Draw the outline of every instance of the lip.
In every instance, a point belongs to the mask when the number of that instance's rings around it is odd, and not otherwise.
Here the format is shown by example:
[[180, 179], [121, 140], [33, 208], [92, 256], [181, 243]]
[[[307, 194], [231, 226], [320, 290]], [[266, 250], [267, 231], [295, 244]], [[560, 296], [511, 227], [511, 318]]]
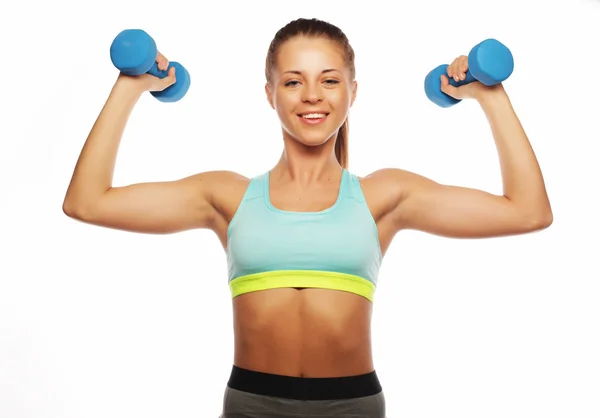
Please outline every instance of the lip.
[[323, 114], [328, 115], [329, 113], [329, 112], [322, 110], [312, 110], [310, 111], [303, 112], [296, 114], [299, 116], [301, 116], [309, 114]]
[[[312, 111], [314, 112], [309, 112], [298, 114], [298, 118], [304, 123], [311, 126], [320, 124], [325, 122], [330, 113], [326, 112]], [[313, 119], [304, 118], [303, 115], [310, 114], [312, 113], [317, 113], [324, 114], [325, 116], [321, 118], [317, 118]]]

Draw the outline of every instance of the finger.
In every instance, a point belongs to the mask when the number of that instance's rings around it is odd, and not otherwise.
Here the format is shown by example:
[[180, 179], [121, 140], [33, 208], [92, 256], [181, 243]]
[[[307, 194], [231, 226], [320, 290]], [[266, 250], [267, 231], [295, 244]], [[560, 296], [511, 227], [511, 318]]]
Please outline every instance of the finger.
[[452, 77], [456, 83], [457, 82], [460, 80], [460, 69], [458, 63], [458, 59], [456, 59], [452, 62], [451, 67], [452, 65]]
[[156, 61], [158, 69], [161, 71], [165, 71], [168, 67], [168, 63], [163, 60], [158, 60]]
[[157, 54], [156, 62], [159, 69], [159, 70], [163, 71], [167, 70], [169, 63], [168, 59], [161, 53], [159, 51]]
[[459, 70], [461, 74], [461, 80], [464, 80], [466, 77], [466, 73], [468, 69], [468, 57], [466, 56], [461, 56], [458, 64], [459, 66]]
[[463, 74], [461, 62], [460, 58], [457, 58], [455, 61], [456, 71], [457, 81], [459, 81], [463, 80]]
[[462, 57], [458, 57], [455, 61], [457, 75], [458, 79], [457, 81], [460, 81], [465, 79], [465, 73], [464, 66], [462, 61]]
[[161, 71], [166, 71], [168, 69], [169, 65], [169, 64], [168, 60], [164, 59], [165, 60], [161, 60], [159, 64], [158, 62], [158, 66]]

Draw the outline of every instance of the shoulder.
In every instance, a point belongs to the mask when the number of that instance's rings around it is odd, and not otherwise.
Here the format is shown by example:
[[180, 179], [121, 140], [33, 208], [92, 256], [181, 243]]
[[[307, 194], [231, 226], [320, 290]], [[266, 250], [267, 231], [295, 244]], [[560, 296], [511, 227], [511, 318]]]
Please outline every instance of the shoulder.
[[422, 181], [423, 177], [410, 171], [398, 168], [384, 168], [375, 171], [363, 177], [358, 177], [362, 187], [367, 191], [373, 189], [388, 194], [402, 194], [407, 192], [413, 187], [417, 186], [420, 181]]
[[199, 173], [189, 177], [196, 185], [213, 203], [220, 204], [224, 200], [229, 200], [243, 194], [250, 183], [252, 179], [237, 172], [226, 170], [217, 170], [213, 171], [208, 171]]
[[187, 184], [196, 191], [194, 193], [210, 200], [219, 200], [220, 198], [229, 194], [238, 192], [245, 189], [250, 182], [249, 178], [236, 172], [225, 170], [217, 170], [213, 171], [207, 171], [194, 174], [180, 180], [180, 182]]
[[243, 195], [251, 179], [236, 172], [225, 170], [216, 170], [201, 172], [190, 175], [175, 182], [180, 187], [188, 193], [189, 198], [193, 200], [199, 200], [204, 204], [209, 204], [219, 211], [224, 206], [229, 202]]
[[213, 228], [220, 238], [223, 238], [229, 221], [232, 219], [245, 195], [252, 178], [233, 171], [225, 170], [217, 170], [198, 173], [187, 178], [195, 185], [197, 195], [201, 195], [203, 200], [212, 207], [214, 212], [213, 221]]
[[420, 188], [438, 184], [426, 177], [410, 171], [398, 168], [384, 168], [375, 171], [364, 177], [358, 177], [363, 187], [368, 188], [373, 188], [382, 190], [388, 193], [396, 193], [405, 194]]
[[197, 174], [196, 177], [197, 182], [205, 193], [210, 204], [223, 219], [229, 221], [234, 215], [243, 199], [250, 184], [254, 177], [245, 176], [234, 171], [224, 170], [219, 170], [215, 171], [209, 171]]
[[423, 176], [407, 170], [398, 168], [382, 168], [362, 177], [357, 176], [366, 199], [370, 206], [382, 216], [398, 208], [401, 203], [411, 194], [435, 184], [433, 181]]
[[237, 184], [247, 184], [250, 180], [249, 178], [238, 173], [233, 171], [225, 170], [216, 170], [214, 171], [207, 171], [198, 173], [193, 175], [187, 178], [199, 184], [204, 184], [205, 186]]

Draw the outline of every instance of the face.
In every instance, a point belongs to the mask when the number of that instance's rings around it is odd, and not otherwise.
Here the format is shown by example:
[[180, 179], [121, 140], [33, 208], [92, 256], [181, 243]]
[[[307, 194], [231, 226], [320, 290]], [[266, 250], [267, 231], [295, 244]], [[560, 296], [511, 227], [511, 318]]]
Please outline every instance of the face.
[[321, 38], [296, 37], [286, 42], [280, 47], [272, 81], [266, 85], [267, 98], [272, 108], [276, 110], [286, 136], [309, 146], [320, 146], [334, 136], [345, 120], [356, 96], [357, 83], [353, 79], [344, 61], [342, 48], [330, 40]]

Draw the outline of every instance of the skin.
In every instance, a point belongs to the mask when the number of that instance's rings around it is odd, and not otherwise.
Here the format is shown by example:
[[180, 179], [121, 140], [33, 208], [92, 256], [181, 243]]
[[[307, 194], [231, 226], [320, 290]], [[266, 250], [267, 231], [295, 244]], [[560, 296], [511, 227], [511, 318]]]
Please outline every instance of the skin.
[[[503, 86], [487, 87], [478, 82], [455, 88], [442, 76], [442, 90], [455, 98], [476, 100], [486, 116], [498, 151], [503, 185], [503, 195], [495, 195], [481, 190], [440, 184], [420, 175], [400, 169], [381, 169], [359, 180], [375, 223], [384, 255], [397, 232], [406, 228], [453, 238], [484, 238], [528, 233], [549, 227], [553, 218], [541, 171], [531, 146]], [[161, 80], [149, 75], [134, 77], [119, 75], [83, 147], [64, 200], [63, 211], [70, 217], [90, 224], [141, 233], [166, 234], [197, 228], [212, 229], [226, 250], [227, 228], [241, 201], [249, 181], [248, 177], [229, 171], [202, 172], [176, 181], [134, 184], [123, 187], [111, 187], [116, 157], [124, 129], [137, 100], [144, 92], [163, 90], [177, 80], [172, 70], [168, 77]], [[271, 171], [270, 199], [276, 208], [293, 211], [319, 211], [332, 206], [337, 197], [342, 170], [334, 155], [334, 145], [338, 130], [357, 96], [357, 84], [344, 64], [342, 50], [334, 43], [325, 39], [297, 37], [281, 47], [272, 81], [265, 86], [267, 101], [280, 117], [284, 145], [281, 157]], [[275, 289], [246, 294], [233, 299], [235, 343], [234, 364], [247, 369], [292, 376], [323, 377], [356, 375], [374, 370], [371, 346], [371, 302], [351, 293], [321, 289]], [[298, 113], [321, 109], [329, 114], [325, 123], [309, 127], [299, 119]], [[448, 68], [448, 77], [463, 79], [467, 70], [467, 56], [459, 56]], [[158, 67], [165, 70], [169, 62], [160, 52], [157, 58]]]

